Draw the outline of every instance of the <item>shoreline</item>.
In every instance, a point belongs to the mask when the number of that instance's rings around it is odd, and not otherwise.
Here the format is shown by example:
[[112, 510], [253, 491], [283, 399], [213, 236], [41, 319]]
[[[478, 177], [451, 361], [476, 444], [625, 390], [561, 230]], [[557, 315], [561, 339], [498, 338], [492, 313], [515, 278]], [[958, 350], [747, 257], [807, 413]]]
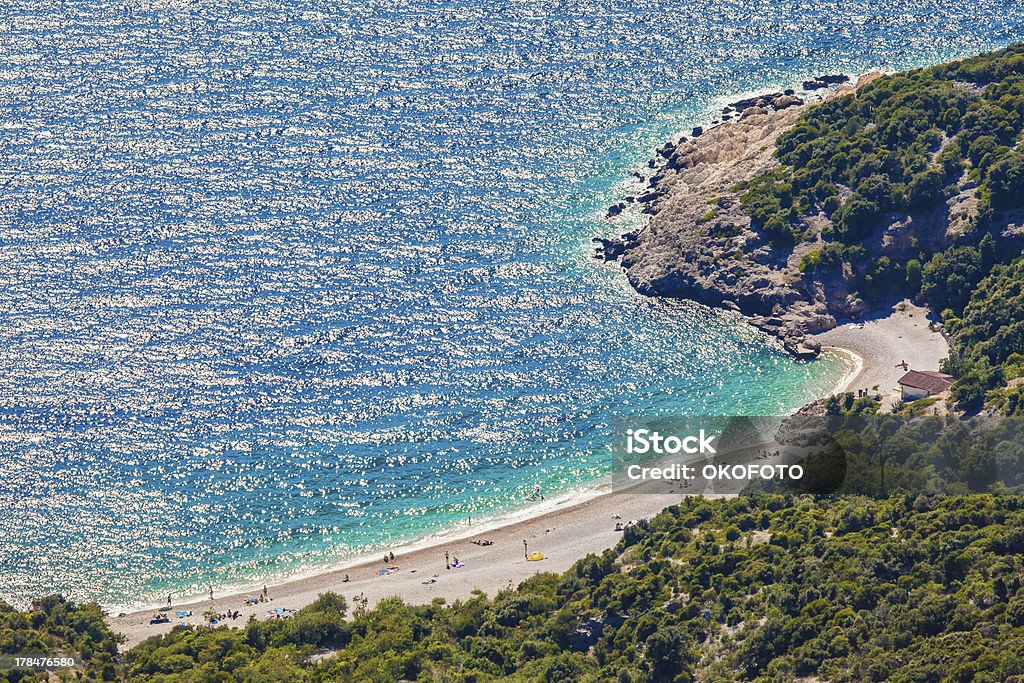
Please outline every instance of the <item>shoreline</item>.
[[[484, 520], [470, 527], [457, 527], [395, 549], [395, 562], [384, 564], [382, 555], [366, 556], [268, 584], [269, 602], [245, 605], [245, 597], [258, 597], [263, 587], [229, 587], [212, 601], [204, 595], [193, 595], [173, 603], [173, 611], [191, 612], [191, 616], [161, 624], [149, 624], [159, 606], [131, 608], [106, 618], [113, 630], [126, 636], [125, 649], [149, 637], [166, 633], [179, 622], [192, 626], [205, 625], [204, 613], [213, 608], [217, 613], [238, 612], [240, 616], [220, 623], [240, 627], [250, 618], [278, 618], [267, 613], [271, 609], [298, 610], [328, 591], [343, 595], [352, 605], [365, 599], [367, 606], [395, 596], [410, 604], [427, 604], [439, 598], [449, 602], [468, 599], [480, 591], [492, 596], [541, 572], [563, 572], [588, 554], [598, 554], [615, 546], [622, 534], [614, 528], [618, 516], [623, 524], [651, 517], [693, 493], [645, 493], [631, 490], [615, 492], [606, 484], [554, 496], [542, 511], [534, 506]], [[820, 335], [823, 347], [847, 358], [852, 366], [828, 395], [850, 391], [898, 372], [888, 362], [893, 346], [904, 352], [918, 369], [934, 369], [949, 350], [945, 338], [927, 325], [927, 310], [905, 302], [895, 307], [890, 315], [865, 322], [845, 324]], [[531, 552], [539, 549], [546, 557], [540, 561], [527, 561], [522, 550], [525, 539]], [[445, 552], [465, 564], [460, 569], [445, 569]], [[473, 543], [487, 538], [493, 545], [484, 546]]]
[[[417, 547], [397, 548], [393, 564], [367, 557], [328, 570], [274, 584], [267, 582], [269, 602], [246, 605], [246, 597], [258, 597], [263, 587], [215, 594], [213, 599], [195, 595], [173, 603], [172, 617], [176, 611], [191, 612], [191, 616], [159, 624], [149, 623], [158, 610], [157, 606], [107, 616], [111, 629], [126, 636], [125, 650], [149, 637], [166, 633], [179, 623], [194, 626], [207, 625], [203, 614], [211, 608], [219, 613], [239, 611], [237, 619], [226, 619], [220, 625], [241, 626], [251, 617], [270, 618], [269, 609], [298, 610], [328, 591], [343, 595], [352, 607], [364, 598], [369, 606], [394, 596], [412, 604], [427, 604], [440, 597], [447, 602], [470, 599], [479, 590], [491, 596], [542, 572], [563, 572], [589, 553], [599, 554], [617, 543], [622, 533], [614, 528], [618, 520], [624, 524], [651, 517], [683, 499], [686, 494], [613, 492], [608, 485], [584, 500], [572, 500], [537, 515], [492, 527], [475, 526], [461, 535]], [[544, 553], [544, 560], [528, 561], [524, 556], [524, 539], [531, 553], [536, 550]], [[445, 569], [445, 553], [465, 563], [460, 569]], [[477, 545], [473, 541], [492, 540], [494, 545]]]
[[846, 357], [853, 366], [851, 370], [844, 375], [837, 384], [832, 394], [841, 394], [850, 390], [863, 377], [865, 370], [866, 362], [864, 357], [852, 350], [841, 346], [826, 345], [821, 347], [823, 352], [830, 352], [836, 355]]
[[[410, 539], [397, 541], [393, 544], [359, 551], [355, 555], [321, 563], [293, 573], [284, 572], [276, 576], [269, 575], [263, 580], [253, 579], [224, 584], [214, 591], [224, 596], [254, 594], [262, 590], [264, 584], [281, 586], [300, 581], [307, 581], [323, 575], [376, 562], [384, 553], [392, 551], [406, 555], [438, 547], [445, 544], [460, 542], [495, 530], [520, 524], [563, 510], [573, 508], [608, 494], [609, 483], [602, 481], [557, 493], [543, 501], [501, 511], [482, 517], [471, 525], [463, 523], [447, 526]], [[155, 611], [166, 604], [153, 602], [104, 605], [104, 610], [110, 617]], [[182, 604], [200, 603], [209, 598], [204, 592], [180, 593]]]

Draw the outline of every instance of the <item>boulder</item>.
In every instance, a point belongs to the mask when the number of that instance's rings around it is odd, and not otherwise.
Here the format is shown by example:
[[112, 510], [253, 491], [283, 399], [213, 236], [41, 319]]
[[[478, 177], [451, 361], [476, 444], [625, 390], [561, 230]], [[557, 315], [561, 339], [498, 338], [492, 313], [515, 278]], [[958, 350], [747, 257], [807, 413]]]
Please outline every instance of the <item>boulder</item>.
[[803, 104], [803, 101], [799, 98], [793, 95], [785, 95], [772, 100], [772, 106], [777, 110], [782, 110], [792, 106], [797, 106]]
[[866, 307], [863, 301], [852, 294], [849, 294], [844, 301], [844, 310], [841, 311], [844, 315], [853, 318], [860, 317], [866, 311]]
[[613, 261], [621, 257], [625, 251], [625, 244], [620, 240], [612, 238], [593, 238], [592, 242], [595, 243], [595, 248], [594, 257], [606, 261]]
[[850, 81], [850, 77], [844, 74], [832, 74], [830, 75], [826, 75], [818, 76], [816, 80], [829, 85], [836, 85]]

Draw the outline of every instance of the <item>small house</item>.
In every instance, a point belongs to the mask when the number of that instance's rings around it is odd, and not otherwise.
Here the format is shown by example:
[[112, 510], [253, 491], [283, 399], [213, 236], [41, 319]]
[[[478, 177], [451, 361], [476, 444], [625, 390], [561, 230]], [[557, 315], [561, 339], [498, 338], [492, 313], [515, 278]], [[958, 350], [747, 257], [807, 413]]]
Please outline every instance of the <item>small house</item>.
[[932, 371], [923, 371], [909, 370], [898, 382], [901, 388], [901, 399], [905, 401], [912, 401], [943, 393], [949, 389], [955, 379], [950, 375]]

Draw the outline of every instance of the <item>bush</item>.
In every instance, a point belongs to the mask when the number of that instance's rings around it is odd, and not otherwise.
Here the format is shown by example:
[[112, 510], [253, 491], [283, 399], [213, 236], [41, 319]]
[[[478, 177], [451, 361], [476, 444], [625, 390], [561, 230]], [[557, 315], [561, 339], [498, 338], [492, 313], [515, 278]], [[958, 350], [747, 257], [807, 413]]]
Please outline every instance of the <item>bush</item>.
[[913, 294], [920, 292], [922, 284], [922, 267], [920, 263], [917, 259], [910, 259], [906, 265], [906, 273], [905, 278], [907, 289]]
[[835, 222], [842, 240], [847, 243], [858, 242], [865, 238], [876, 225], [881, 216], [880, 208], [876, 203], [858, 195], [852, 195], [836, 214]]
[[1000, 209], [1007, 209], [1020, 206], [1024, 198], [1024, 155], [1019, 152], [1014, 152], [993, 165], [989, 172], [988, 179], [988, 184], [991, 189], [991, 202], [993, 207]]

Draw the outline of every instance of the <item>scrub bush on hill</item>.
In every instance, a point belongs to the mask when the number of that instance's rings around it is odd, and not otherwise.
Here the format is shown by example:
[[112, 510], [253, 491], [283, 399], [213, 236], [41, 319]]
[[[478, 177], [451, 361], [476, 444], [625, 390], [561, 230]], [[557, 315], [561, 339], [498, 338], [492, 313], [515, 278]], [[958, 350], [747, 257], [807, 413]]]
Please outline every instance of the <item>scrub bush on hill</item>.
[[958, 372], [961, 378], [954, 387], [954, 393], [962, 403], [978, 406], [991, 394], [996, 408], [1005, 414], [1018, 415], [1024, 408], [1018, 400], [1019, 394], [1015, 387], [1009, 391], [1000, 389], [1007, 381], [1020, 378], [1020, 355], [1024, 349], [1024, 259], [1019, 258], [1010, 263], [997, 265], [977, 286], [959, 316], [951, 311], [946, 315], [955, 350], [948, 364], [951, 369]]

